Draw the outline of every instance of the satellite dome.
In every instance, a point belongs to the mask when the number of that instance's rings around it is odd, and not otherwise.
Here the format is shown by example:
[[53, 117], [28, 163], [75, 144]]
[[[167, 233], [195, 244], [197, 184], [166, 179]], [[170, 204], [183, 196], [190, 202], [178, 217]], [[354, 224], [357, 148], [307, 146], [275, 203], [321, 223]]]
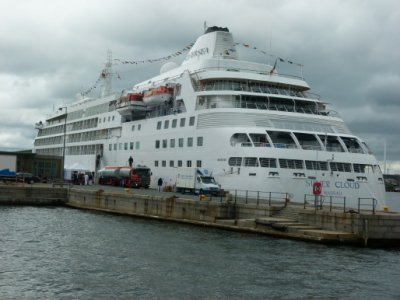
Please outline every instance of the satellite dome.
[[160, 70], [160, 74], [167, 72], [178, 67], [179, 65], [174, 62], [168, 62], [166, 63], [162, 66]]

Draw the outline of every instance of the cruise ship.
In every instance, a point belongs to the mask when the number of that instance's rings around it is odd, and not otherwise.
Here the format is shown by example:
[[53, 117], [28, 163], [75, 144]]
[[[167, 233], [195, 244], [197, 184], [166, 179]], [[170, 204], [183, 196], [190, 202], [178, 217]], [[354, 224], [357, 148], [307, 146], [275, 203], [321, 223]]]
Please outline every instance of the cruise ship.
[[227, 28], [214, 26], [206, 28], [190, 49], [181, 65], [169, 61], [161, 67], [160, 74], [125, 90], [113, 93], [111, 89], [112, 66], [113, 60], [109, 58], [100, 78], [103, 83], [102, 95], [96, 98], [82, 97], [71, 103], [58, 108], [43, 123], [37, 124], [38, 134], [34, 143], [34, 152], [42, 154], [65, 156], [65, 168], [77, 164], [94, 172], [106, 166], [127, 165], [131, 155], [135, 165], [146, 165], [152, 169], [152, 187], [156, 187], [157, 179], [162, 177], [165, 185], [174, 185], [177, 167], [199, 167], [211, 169], [214, 177], [224, 190], [288, 193], [291, 201], [303, 202], [306, 195], [312, 194], [314, 182], [321, 182], [322, 195], [346, 199], [347, 205], [355, 207], [359, 198], [373, 198], [384, 204], [384, 185], [383, 176], [377, 161], [363, 140], [352, 134], [340, 116], [320, 97], [310, 92], [310, 87], [301, 75], [283, 75], [278, 72], [277, 62], [269, 64], [240, 60], [237, 49], [238, 45]]

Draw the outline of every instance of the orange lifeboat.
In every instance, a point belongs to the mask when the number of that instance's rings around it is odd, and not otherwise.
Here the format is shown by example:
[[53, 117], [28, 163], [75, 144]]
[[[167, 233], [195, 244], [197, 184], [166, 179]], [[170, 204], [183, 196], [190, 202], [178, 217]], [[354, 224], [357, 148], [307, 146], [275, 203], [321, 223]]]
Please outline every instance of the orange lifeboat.
[[119, 100], [120, 105], [124, 106], [125, 105], [129, 105], [129, 102], [140, 101], [144, 100], [143, 99], [143, 94], [139, 93], [129, 93], [120, 97], [120, 102]]
[[160, 104], [166, 101], [169, 101], [173, 94], [173, 89], [166, 86], [160, 86], [160, 87], [146, 91], [143, 96], [143, 102], [149, 105], [150, 104]]

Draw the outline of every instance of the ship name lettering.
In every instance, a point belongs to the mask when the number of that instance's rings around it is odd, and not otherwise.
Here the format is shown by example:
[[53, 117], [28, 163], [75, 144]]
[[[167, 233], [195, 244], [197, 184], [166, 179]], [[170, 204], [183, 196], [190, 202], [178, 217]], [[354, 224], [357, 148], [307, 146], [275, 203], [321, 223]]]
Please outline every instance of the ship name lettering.
[[344, 182], [340, 181], [336, 181], [335, 183], [335, 187], [339, 189], [359, 189], [360, 186], [358, 182], [350, 182], [348, 181]]

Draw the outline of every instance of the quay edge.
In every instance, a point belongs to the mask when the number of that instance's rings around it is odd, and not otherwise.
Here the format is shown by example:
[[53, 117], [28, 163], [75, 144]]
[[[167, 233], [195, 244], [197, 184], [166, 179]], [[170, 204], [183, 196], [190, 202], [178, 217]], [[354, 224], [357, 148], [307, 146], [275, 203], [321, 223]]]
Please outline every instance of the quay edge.
[[400, 247], [400, 214], [396, 213], [380, 212], [373, 214], [369, 211], [358, 213], [351, 211], [347, 212], [305, 209], [300, 205], [279, 203], [270, 206], [266, 204], [258, 204], [235, 203], [227, 198], [216, 198], [211, 201], [193, 200], [179, 194], [144, 195], [134, 190], [122, 190], [118, 193], [99, 190], [95, 191], [76, 188], [59, 188], [27, 186], [0, 186], [0, 204], [7, 205], [65, 205], [76, 208], [101, 211], [144, 218], [149, 218], [244, 232], [255, 233], [279, 237], [326, 244], [371, 246], [369, 247]]

